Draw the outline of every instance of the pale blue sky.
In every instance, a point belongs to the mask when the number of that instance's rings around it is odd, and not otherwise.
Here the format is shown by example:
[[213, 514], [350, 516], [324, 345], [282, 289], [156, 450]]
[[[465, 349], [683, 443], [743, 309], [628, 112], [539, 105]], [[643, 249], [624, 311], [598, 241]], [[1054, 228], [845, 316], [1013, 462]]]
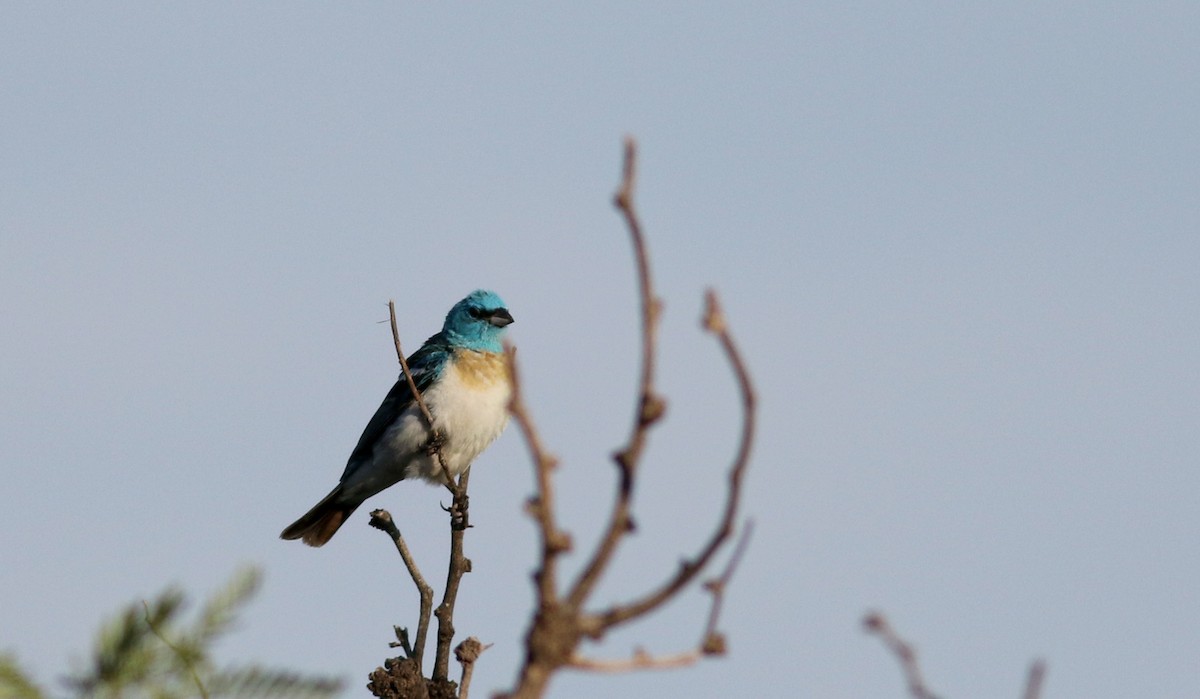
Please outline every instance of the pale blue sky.
[[[477, 286], [493, 287], [509, 301], [531, 403], [549, 445], [560, 455], [563, 519], [581, 546], [593, 541], [611, 497], [610, 451], [626, 436], [636, 375], [636, 310], [628, 239], [608, 200], [618, 180], [621, 136], [633, 133], [643, 147], [639, 197], [665, 307], [662, 378], [670, 419], [654, 434], [638, 503], [639, 535], [626, 546], [597, 603], [615, 602], [660, 580], [708, 534], [736, 431], [733, 384], [715, 346], [697, 327], [702, 288], [718, 287], [760, 390], [763, 415], [744, 509], [759, 526], [725, 608], [731, 655], [689, 670], [612, 678], [566, 673], [551, 687], [555, 697], [771, 695], [862, 698], [904, 695], [896, 663], [858, 624], [867, 609], [881, 609], [918, 645], [931, 687], [950, 698], [1017, 697], [1030, 660], [1048, 660], [1047, 697], [1194, 697], [1200, 690], [1200, 331], [1200, 7], [1193, 3], [917, 3], [579, 4], [7, 3], [0, 11], [0, 320], [0, 641], [46, 680], [84, 652], [99, 621], [120, 605], [175, 582], [202, 593], [247, 561], [265, 567], [266, 586], [220, 656], [343, 675], [358, 698], [367, 673], [389, 655], [390, 625], [414, 623], [416, 598], [398, 559], [361, 512], [321, 551], [277, 540], [278, 531], [326, 492], [397, 371], [385, 319], [387, 298], [395, 298], [406, 346], [414, 350], [458, 298]], [[533, 527], [520, 510], [533, 478], [513, 429], [477, 462], [459, 630], [493, 643], [475, 675], [480, 695], [512, 682], [532, 597]], [[446, 537], [440, 491], [408, 483], [371, 501], [395, 513], [429, 577], [441, 580]], [[588, 652], [603, 657], [681, 650], [697, 640], [707, 600], [698, 592]]]

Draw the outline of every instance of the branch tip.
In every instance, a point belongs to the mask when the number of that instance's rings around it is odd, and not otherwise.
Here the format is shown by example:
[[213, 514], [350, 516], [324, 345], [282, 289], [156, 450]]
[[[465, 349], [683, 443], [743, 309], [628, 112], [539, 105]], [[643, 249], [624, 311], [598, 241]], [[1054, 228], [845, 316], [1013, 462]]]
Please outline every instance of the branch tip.
[[458, 644], [455, 648], [454, 652], [457, 661], [464, 664], [475, 662], [482, 653], [493, 646], [495, 644], [483, 644], [477, 637], [471, 636]]
[[702, 321], [702, 325], [708, 332], [716, 334], [722, 334], [727, 332], [727, 326], [724, 314], [719, 302], [716, 292], [711, 289], [707, 289], [705, 295], [705, 308]]
[[407, 657], [414, 662], [419, 673], [424, 651], [432, 605], [433, 589], [425, 580], [402, 535], [389, 512], [383, 509], [376, 509], [370, 513], [369, 525], [386, 533], [392, 541], [419, 593], [419, 618], [415, 645], [409, 645], [408, 629], [397, 626], [393, 626], [397, 638]]
[[586, 612], [586, 605], [624, 537], [637, 530], [632, 514], [632, 499], [651, 427], [665, 416], [666, 400], [658, 394], [654, 380], [659, 326], [664, 304], [654, 291], [647, 247], [634, 201], [637, 172], [637, 147], [633, 137], [624, 139], [621, 179], [612, 201], [622, 217], [632, 243], [641, 320], [641, 368], [628, 440], [610, 455], [619, 469], [616, 493], [605, 528], [596, 547], [564, 595], [559, 593], [554, 583], [555, 564], [565, 535], [556, 528], [549, 476], [553, 465], [544, 453], [522, 399], [514, 366], [510, 412], [521, 426], [538, 475], [538, 498], [527, 501], [526, 510], [537, 519], [542, 542], [541, 566], [531, 575], [537, 587], [537, 611], [526, 637], [526, 658], [519, 675], [517, 687], [510, 697], [540, 697], [551, 674], [564, 667], [604, 672], [689, 666], [703, 657], [727, 653], [726, 637], [716, 630], [723, 598], [749, 540], [749, 522], [720, 576], [704, 584], [713, 601], [703, 633], [688, 652], [654, 657], [639, 647], [625, 660], [597, 660], [580, 655], [578, 647], [582, 640], [602, 638], [611, 628], [650, 613], [678, 595], [713, 563], [714, 556], [727, 545], [734, 533], [755, 428], [756, 410], [752, 384], [730, 335], [714, 291], [708, 290], [703, 326], [717, 336], [736, 379], [741, 399], [742, 429], [728, 474], [724, 511], [717, 517], [717, 525], [694, 558], [684, 559], [667, 580], [635, 600], [598, 612]]
[[623, 209], [628, 209], [632, 207], [632, 201], [636, 172], [636, 159], [637, 151], [636, 142], [631, 136], [626, 136], [624, 143], [621, 185], [614, 197], [614, 202], [617, 207]]
[[862, 622], [866, 632], [879, 637], [900, 663], [911, 696], [915, 699], [938, 699], [935, 695], [925, 684], [914, 647], [898, 635], [882, 613], [872, 611], [865, 615]]
[[1028, 673], [1025, 691], [1023, 695], [1023, 699], [1040, 699], [1042, 686], [1046, 672], [1046, 665], [1043, 660], [1037, 659], [1031, 665]]
[[724, 634], [714, 632], [707, 635], [701, 647], [701, 651], [704, 655], [713, 656], [725, 655], [727, 652], [727, 641]]
[[370, 514], [369, 525], [375, 528], [386, 532], [395, 527], [394, 521], [388, 511], [383, 509], [375, 509]]

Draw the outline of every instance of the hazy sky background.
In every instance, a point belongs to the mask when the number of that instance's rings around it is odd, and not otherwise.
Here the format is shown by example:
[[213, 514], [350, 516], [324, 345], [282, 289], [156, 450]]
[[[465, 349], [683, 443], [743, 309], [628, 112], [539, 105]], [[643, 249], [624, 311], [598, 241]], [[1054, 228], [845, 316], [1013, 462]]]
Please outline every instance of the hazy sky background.
[[[46, 681], [63, 675], [114, 610], [174, 582], [203, 595], [244, 562], [264, 566], [266, 585], [219, 656], [347, 677], [346, 697], [365, 697], [365, 675], [389, 656], [392, 624], [415, 624], [416, 594], [388, 540], [365, 524], [370, 507], [389, 507], [440, 590], [447, 537], [440, 490], [408, 483], [379, 495], [320, 551], [276, 537], [335, 483], [360, 432], [397, 375], [384, 304], [395, 297], [405, 345], [414, 351], [468, 290], [491, 286], [509, 302], [531, 405], [548, 444], [564, 460], [559, 479], [563, 520], [582, 549], [594, 543], [612, 495], [610, 454], [627, 435], [637, 375], [636, 301], [627, 233], [610, 205], [626, 132], [641, 142], [640, 203], [665, 309], [661, 388], [670, 401], [668, 419], [654, 434], [637, 502], [638, 536], [626, 545], [595, 604], [617, 602], [660, 581], [709, 534], [738, 428], [734, 384], [717, 348], [698, 326], [703, 287], [718, 288], [761, 393], [761, 424], [744, 506], [758, 530], [726, 603], [730, 656], [688, 670], [612, 677], [562, 673], [551, 696], [904, 696], [896, 662], [859, 627], [864, 611], [880, 608], [919, 649], [930, 687], [949, 698], [1017, 698], [1031, 659], [1049, 662], [1045, 697], [1195, 697], [1200, 691], [1200, 5], [1193, 3], [624, 3], [321, 4], [217, 3], [6, 3], [0, 11], [0, 643]], [[467, 551], [475, 566], [461, 590], [456, 627], [496, 645], [483, 656], [473, 687], [480, 696], [512, 684], [532, 599], [535, 531], [522, 509], [533, 473], [513, 429], [476, 463]], [[684, 650], [698, 640], [708, 600], [695, 589], [664, 612], [585, 650], [598, 658]]]

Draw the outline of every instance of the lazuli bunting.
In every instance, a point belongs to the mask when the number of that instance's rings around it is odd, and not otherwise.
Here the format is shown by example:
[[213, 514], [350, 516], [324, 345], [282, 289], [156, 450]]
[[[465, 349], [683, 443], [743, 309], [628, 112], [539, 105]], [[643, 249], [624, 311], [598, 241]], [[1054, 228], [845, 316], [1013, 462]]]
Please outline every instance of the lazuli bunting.
[[441, 331], [428, 339], [407, 361], [413, 379], [433, 418], [433, 427], [441, 434], [440, 461], [429, 453], [430, 431], [402, 373], [365, 428], [336, 487], [311, 510], [281, 532], [282, 539], [299, 539], [311, 546], [323, 546], [363, 501], [405, 478], [420, 478], [435, 483], [443, 483], [442, 467], [455, 478], [501, 433], [507, 422], [510, 387], [502, 341], [503, 334], [513, 318], [498, 295], [488, 290], [476, 290], [456, 304], [448, 313]]

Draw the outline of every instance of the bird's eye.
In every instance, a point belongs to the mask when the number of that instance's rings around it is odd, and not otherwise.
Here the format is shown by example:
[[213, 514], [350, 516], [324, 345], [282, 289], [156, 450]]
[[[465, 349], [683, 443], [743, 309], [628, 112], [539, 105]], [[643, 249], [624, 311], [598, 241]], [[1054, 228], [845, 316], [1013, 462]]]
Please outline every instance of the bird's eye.
[[484, 314], [482, 310], [476, 307], [469, 307], [468, 311], [472, 318], [478, 319], [482, 318]]

